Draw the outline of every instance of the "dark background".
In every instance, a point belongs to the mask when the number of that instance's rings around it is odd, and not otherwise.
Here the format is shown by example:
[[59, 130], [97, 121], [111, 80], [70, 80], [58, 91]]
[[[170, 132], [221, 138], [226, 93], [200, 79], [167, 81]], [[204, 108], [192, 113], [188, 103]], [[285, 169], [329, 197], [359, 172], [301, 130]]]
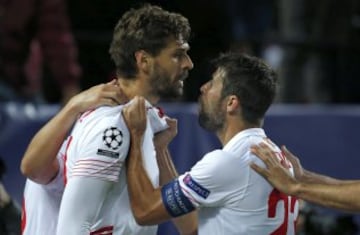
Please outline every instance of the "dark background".
[[[159, 5], [168, 10], [179, 12], [188, 18], [192, 27], [193, 36], [190, 42], [191, 48], [190, 54], [195, 66], [188, 79], [185, 83], [185, 95], [182, 101], [193, 101], [197, 99], [198, 92], [200, 85], [208, 79], [207, 64], [208, 60], [229, 49], [241, 51], [264, 58], [278, 70], [280, 78], [280, 89], [277, 102], [286, 103], [360, 103], [360, 81], [359, 77], [360, 57], [360, 2], [355, 0], [338, 1], [334, 0], [321, 0], [317, 1], [305, 0], [211, 0], [160, 0], [147, 2]], [[123, 0], [94, 0], [90, 1], [82, 0], [68, 1], [68, 10], [73, 30], [79, 49], [79, 59], [84, 71], [82, 82], [82, 87], [86, 88], [90, 86], [110, 79], [113, 75], [113, 67], [108, 54], [108, 50], [113, 28], [122, 14], [131, 7], [136, 7], [145, 1]]]

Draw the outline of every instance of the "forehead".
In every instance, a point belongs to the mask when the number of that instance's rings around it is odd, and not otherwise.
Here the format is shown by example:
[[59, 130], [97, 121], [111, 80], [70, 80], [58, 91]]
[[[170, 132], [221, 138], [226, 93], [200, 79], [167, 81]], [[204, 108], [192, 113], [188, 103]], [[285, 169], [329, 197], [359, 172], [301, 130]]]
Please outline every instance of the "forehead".
[[176, 39], [172, 37], [169, 39], [168, 40], [166, 47], [163, 49], [167, 51], [180, 50], [188, 51], [190, 48], [189, 43], [186, 41], [180, 36], [180, 37]]
[[217, 68], [213, 74], [212, 75], [212, 79], [215, 81], [223, 81], [223, 80], [226, 75], [226, 71], [222, 68]]

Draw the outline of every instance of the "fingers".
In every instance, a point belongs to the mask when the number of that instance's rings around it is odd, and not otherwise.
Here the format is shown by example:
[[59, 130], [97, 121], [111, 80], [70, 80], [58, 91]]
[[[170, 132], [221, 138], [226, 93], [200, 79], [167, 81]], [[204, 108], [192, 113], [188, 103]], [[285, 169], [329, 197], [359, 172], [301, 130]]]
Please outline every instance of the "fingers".
[[170, 129], [171, 128], [177, 128], [177, 119], [171, 118], [166, 118], [166, 121]]
[[260, 143], [259, 145], [255, 145], [250, 147], [251, 152], [257, 156], [263, 161], [267, 168], [281, 167], [281, 162], [278, 157], [278, 153], [271, 149], [268, 145], [264, 143]]
[[100, 104], [104, 106], [116, 106], [118, 105], [117, 101], [114, 100], [110, 98], [101, 98], [99, 101]]
[[286, 147], [287, 146], [282, 145], [284, 146], [281, 146], [281, 149], [283, 153], [284, 153], [286, 158], [292, 163], [295, 161], [298, 161], [298, 158], [289, 151]]
[[261, 167], [254, 163], [251, 163], [250, 166], [252, 169], [261, 175], [266, 178], [267, 176], [267, 169]]
[[136, 96], [133, 100], [124, 107], [122, 111], [122, 114], [127, 125], [130, 131], [138, 134], [142, 134], [144, 130], [145, 131], [146, 127], [147, 117], [146, 113], [145, 100], [143, 97]]
[[258, 143], [260, 144], [251, 146], [250, 150], [262, 160], [265, 161], [270, 158], [271, 158], [275, 157], [276, 159], [276, 155], [275, 153], [267, 144], [263, 143]]
[[125, 94], [120, 86], [118, 86], [117, 81], [118, 80], [114, 80], [112, 81], [102, 85], [99, 89], [101, 89], [100, 94], [100, 96], [106, 98], [114, 100], [117, 104], [117, 105], [127, 103], [129, 100]]

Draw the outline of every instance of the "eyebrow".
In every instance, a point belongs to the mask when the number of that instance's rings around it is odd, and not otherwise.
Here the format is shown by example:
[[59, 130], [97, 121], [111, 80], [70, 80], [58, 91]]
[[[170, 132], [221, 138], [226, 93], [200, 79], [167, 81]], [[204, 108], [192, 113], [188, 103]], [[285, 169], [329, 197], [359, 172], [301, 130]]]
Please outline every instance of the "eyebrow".
[[189, 46], [188, 42], [181, 42], [177, 41], [177, 46], [178, 44], [177, 50], [183, 50], [187, 51], [190, 50], [190, 44]]

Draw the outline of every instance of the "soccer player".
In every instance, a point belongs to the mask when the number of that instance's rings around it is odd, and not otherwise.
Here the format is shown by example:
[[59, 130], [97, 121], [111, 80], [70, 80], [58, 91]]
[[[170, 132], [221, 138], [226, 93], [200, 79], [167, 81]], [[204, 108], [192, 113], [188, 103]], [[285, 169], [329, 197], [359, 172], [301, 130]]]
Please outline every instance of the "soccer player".
[[126, 100], [122, 95], [121, 91], [114, 81], [108, 83], [95, 86], [71, 98], [67, 104], [61, 109], [59, 113], [55, 116], [43, 127], [38, 132], [33, 138], [24, 155], [21, 164], [21, 171], [27, 178], [24, 191], [22, 218], [22, 235], [28, 235], [41, 234], [48, 235], [52, 235], [56, 233], [56, 227], [60, 203], [64, 187], [63, 170], [66, 143], [62, 146], [61, 151], [57, 154], [70, 129], [78, 116], [83, 112], [89, 109], [93, 109], [101, 105], [105, 105], [114, 106]]
[[261, 167], [255, 163], [250, 166], [260, 174], [276, 188], [286, 194], [298, 197], [304, 200], [324, 206], [347, 211], [356, 212], [360, 212], [360, 201], [359, 197], [360, 193], [360, 180], [341, 180], [322, 175], [303, 169], [298, 158], [284, 147], [282, 149], [287, 159], [293, 164], [295, 171], [295, 177], [289, 175], [286, 169], [273, 158], [277, 155], [266, 145], [261, 143], [252, 147], [252, 152], [258, 156], [262, 160], [263, 160], [267, 168]]
[[[145, 141], [144, 132], [147, 127], [144, 100], [140, 98], [125, 109], [123, 114], [131, 135], [131, 147], [127, 165], [128, 187], [132, 210], [138, 223], [145, 225], [156, 224], [171, 218], [183, 215], [198, 209], [199, 224], [198, 229], [200, 235], [215, 234], [235, 235], [242, 234], [262, 235], [267, 234], [294, 234], [294, 223], [297, 217], [298, 205], [296, 199], [281, 193], [250, 168], [249, 163], [253, 161], [262, 164], [249, 150], [252, 145], [262, 142], [266, 138], [265, 131], [261, 128], [265, 113], [274, 99], [276, 87], [276, 75], [273, 70], [257, 58], [241, 54], [228, 53], [222, 55], [214, 61], [215, 68], [211, 80], [201, 87], [201, 94], [199, 98], [199, 122], [202, 127], [215, 133], [223, 145], [222, 149], [215, 150], [207, 154], [187, 172], [175, 178], [167, 184], [161, 187], [154, 187], [143, 166], [143, 158], [149, 153], [140, 149], [141, 143]], [[278, 153], [277, 158], [284, 163], [292, 175], [293, 171], [290, 163], [282, 157], [280, 149], [276, 145], [271, 145], [272, 149]]]
[[[157, 234], [157, 226], [138, 226], [131, 212], [128, 195], [125, 167], [125, 162], [131, 142], [129, 132], [121, 114], [124, 105], [113, 107], [102, 107], [86, 113], [78, 120], [71, 134], [69, 144], [67, 145], [65, 165], [66, 173], [66, 185], [61, 204], [57, 229], [57, 235], [119, 234], [134, 235], [138, 234], [145, 235]], [[168, 173], [162, 170], [163, 166], [158, 161], [153, 141], [154, 134], [167, 128], [168, 124], [162, 112], [153, 106], [163, 97], [177, 97], [183, 93], [183, 81], [193, 67], [193, 63], [188, 55], [190, 30], [188, 20], [179, 14], [168, 12], [159, 7], [150, 5], [145, 5], [139, 8], [130, 10], [123, 15], [115, 28], [110, 53], [116, 66], [117, 74], [117, 80], [125, 95], [131, 99], [138, 95], [144, 96], [146, 100], [146, 114], [149, 119], [143, 142], [139, 147], [148, 154], [143, 160], [145, 169], [151, 180], [151, 184], [157, 187], [166, 181]], [[182, 234], [196, 234], [196, 218], [194, 213], [190, 215], [173, 221]]]

